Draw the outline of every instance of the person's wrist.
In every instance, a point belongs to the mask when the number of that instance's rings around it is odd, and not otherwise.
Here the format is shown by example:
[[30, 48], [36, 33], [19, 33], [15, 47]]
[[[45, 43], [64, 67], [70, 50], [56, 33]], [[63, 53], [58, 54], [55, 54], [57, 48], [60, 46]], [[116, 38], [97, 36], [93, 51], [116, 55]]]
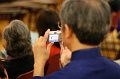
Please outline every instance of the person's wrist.
[[44, 70], [45, 64], [43, 63], [35, 63], [34, 66], [34, 76], [44, 76]]
[[46, 62], [44, 61], [35, 61], [34, 66], [43, 66], [44, 67]]

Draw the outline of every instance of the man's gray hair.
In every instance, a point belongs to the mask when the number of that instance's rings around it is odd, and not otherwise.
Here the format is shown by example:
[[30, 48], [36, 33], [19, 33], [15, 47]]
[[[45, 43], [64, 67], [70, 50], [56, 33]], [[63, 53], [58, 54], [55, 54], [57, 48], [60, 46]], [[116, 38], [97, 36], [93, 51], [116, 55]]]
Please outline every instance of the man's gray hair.
[[85, 44], [92, 45], [97, 45], [101, 42], [102, 42], [108, 32], [110, 28], [111, 20], [111, 14], [110, 7], [107, 1], [103, 0], [65, 0], [65, 2], [62, 7], [61, 14], [61, 19], [63, 24], [67, 24], [72, 30], [73, 31], [80, 42]]

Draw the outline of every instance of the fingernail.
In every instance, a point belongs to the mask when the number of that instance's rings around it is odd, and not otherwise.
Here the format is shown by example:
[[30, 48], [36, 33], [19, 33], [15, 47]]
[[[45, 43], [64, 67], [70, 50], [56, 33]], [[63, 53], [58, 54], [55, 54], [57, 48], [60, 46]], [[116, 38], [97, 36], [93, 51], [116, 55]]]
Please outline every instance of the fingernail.
[[54, 42], [50, 42], [53, 44], [54, 44]]
[[50, 29], [46, 30], [49, 31], [50, 31]]

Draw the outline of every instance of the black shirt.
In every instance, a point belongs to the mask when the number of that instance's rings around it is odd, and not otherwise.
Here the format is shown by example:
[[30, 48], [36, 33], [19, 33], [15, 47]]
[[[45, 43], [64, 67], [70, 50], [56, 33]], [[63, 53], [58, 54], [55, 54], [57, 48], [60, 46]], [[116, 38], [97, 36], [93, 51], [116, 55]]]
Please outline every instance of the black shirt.
[[25, 57], [15, 59], [9, 60], [4, 61], [3, 63], [7, 71], [9, 79], [15, 79], [20, 75], [29, 71], [33, 70], [34, 59], [32, 55], [31, 56], [29, 55], [27, 56], [23, 56]]

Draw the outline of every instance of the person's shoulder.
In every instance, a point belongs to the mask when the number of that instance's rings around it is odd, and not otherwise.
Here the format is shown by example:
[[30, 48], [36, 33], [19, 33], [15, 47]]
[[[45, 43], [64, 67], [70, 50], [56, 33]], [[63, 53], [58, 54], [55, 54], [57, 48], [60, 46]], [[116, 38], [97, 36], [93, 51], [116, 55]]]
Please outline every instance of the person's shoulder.
[[107, 64], [105, 65], [114, 66], [118, 66], [119, 68], [119, 65], [118, 64], [114, 62], [114, 60], [109, 59], [105, 57], [103, 57], [102, 61], [103, 59], [103, 63]]
[[101, 57], [94, 58], [92, 59], [93, 58], [90, 59], [76, 60], [73, 61], [66, 66], [67, 69], [71, 69], [73, 71], [77, 71], [75, 72], [79, 71], [77, 72], [81, 71], [86, 70], [86, 72], [87, 72], [90, 70], [88, 69], [96, 71], [100, 69], [103, 70], [113, 72], [111, 71], [118, 72], [119, 72], [120, 75], [120, 65], [119, 65], [112, 60], [109, 59], [101, 56]]
[[[112, 73], [116, 73], [116, 75], [119, 74], [120, 75], [120, 65], [115, 62], [112, 60], [105, 58], [103, 60], [103, 64], [106, 70]], [[120, 77], [120, 76], [119, 76], [119, 77]]]

